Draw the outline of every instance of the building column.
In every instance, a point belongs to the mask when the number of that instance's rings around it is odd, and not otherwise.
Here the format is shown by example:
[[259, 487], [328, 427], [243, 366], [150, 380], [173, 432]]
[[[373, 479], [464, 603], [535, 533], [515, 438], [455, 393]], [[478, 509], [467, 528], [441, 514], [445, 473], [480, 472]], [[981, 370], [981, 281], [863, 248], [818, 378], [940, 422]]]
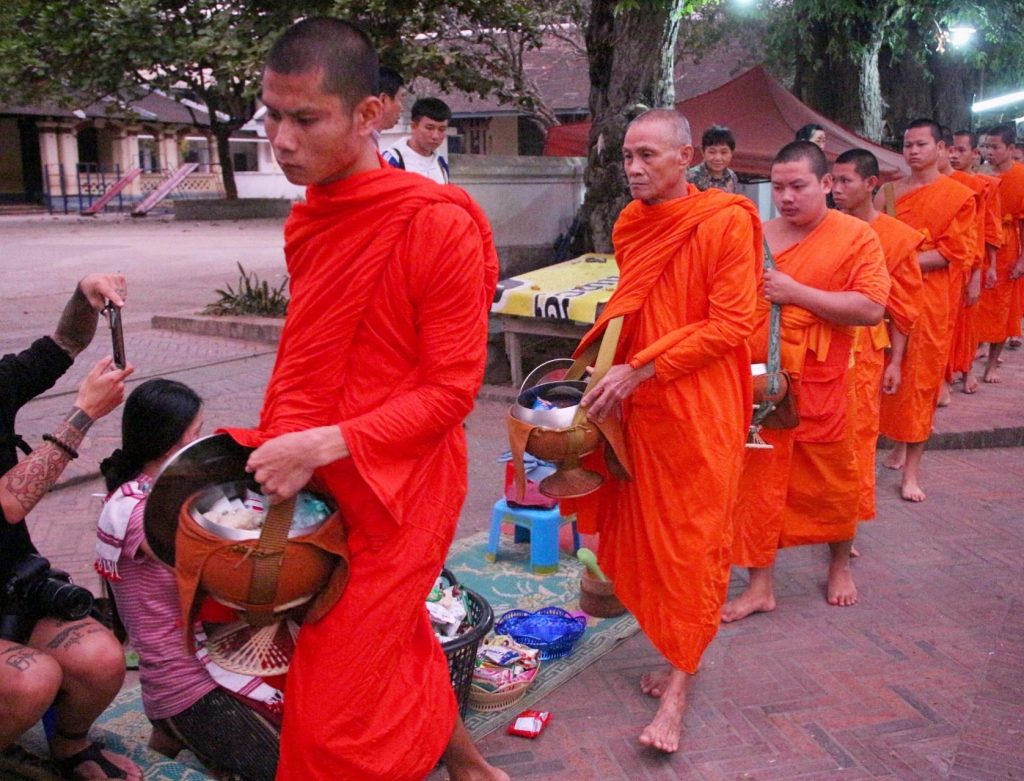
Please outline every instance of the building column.
[[161, 131], [159, 147], [161, 168], [166, 171], [172, 171], [177, 169], [181, 165], [180, 160], [177, 131], [173, 129], [165, 129]]
[[[54, 196], [60, 196], [61, 190], [59, 168], [60, 160], [57, 129], [57, 122], [50, 120], [39, 120], [35, 123], [39, 133], [39, 148], [44, 184], [44, 190]], [[68, 181], [65, 177], [65, 187]]]

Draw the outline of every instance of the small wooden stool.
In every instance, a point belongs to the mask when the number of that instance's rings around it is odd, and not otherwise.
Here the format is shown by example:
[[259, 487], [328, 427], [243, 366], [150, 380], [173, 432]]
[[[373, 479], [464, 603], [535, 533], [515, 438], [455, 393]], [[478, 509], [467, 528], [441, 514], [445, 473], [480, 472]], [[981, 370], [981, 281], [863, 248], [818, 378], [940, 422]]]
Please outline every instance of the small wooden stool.
[[514, 542], [530, 541], [530, 561], [533, 572], [544, 575], [558, 570], [560, 527], [567, 522], [572, 523], [573, 541], [573, 553], [579, 549], [580, 545], [575, 516], [563, 516], [557, 506], [551, 509], [510, 506], [504, 498], [496, 502], [493, 509], [489, 537], [485, 556], [488, 561], [496, 561], [502, 524], [508, 521], [514, 525]]

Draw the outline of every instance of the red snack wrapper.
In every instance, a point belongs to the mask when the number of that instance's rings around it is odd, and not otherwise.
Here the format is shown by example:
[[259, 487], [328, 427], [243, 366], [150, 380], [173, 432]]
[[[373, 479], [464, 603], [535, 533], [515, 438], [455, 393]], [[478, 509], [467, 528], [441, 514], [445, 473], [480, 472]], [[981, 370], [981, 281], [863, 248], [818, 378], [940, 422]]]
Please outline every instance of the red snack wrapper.
[[524, 737], [532, 739], [538, 737], [553, 716], [550, 712], [533, 710], [526, 710], [519, 714], [514, 721], [508, 728], [508, 734]]

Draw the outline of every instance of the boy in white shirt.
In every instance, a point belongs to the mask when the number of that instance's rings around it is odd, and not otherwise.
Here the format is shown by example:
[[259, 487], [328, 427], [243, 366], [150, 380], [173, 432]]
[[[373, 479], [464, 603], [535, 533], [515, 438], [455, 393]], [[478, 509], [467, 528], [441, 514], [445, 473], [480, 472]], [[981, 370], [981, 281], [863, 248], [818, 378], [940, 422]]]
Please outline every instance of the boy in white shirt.
[[449, 183], [449, 162], [437, 151], [445, 141], [451, 113], [450, 107], [439, 98], [420, 98], [414, 103], [411, 113], [411, 134], [384, 152], [383, 157], [391, 166], [421, 174], [441, 184]]

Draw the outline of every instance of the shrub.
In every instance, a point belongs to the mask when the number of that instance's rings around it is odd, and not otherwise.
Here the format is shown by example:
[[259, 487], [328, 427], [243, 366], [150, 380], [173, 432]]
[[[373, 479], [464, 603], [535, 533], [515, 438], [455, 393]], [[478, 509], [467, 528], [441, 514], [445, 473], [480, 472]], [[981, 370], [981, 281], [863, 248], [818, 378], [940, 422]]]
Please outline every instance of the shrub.
[[287, 275], [279, 287], [271, 287], [266, 280], [260, 281], [254, 272], [247, 272], [239, 261], [238, 268], [240, 273], [237, 290], [228, 285], [224, 288], [214, 291], [220, 296], [219, 300], [206, 306], [202, 313], [206, 315], [252, 315], [270, 317], [282, 317], [286, 314], [289, 298], [285, 291], [288, 283]]

